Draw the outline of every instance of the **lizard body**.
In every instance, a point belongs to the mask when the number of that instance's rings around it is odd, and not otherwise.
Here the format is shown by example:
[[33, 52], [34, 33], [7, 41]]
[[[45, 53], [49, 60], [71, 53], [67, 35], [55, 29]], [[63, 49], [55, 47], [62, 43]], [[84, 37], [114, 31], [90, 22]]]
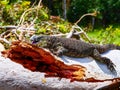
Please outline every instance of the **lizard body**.
[[99, 55], [109, 50], [116, 49], [120, 50], [120, 46], [115, 45], [113, 44], [99, 45], [83, 42], [85, 41], [79, 40], [78, 40], [70, 38], [66, 38], [51, 36], [46, 35], [42, 35], [40, 36], [33, 36], [31, 37], [31, 41], [34, 43], [41, 42], [45, 41], [45, 45], [44, 43], [43, 47], [48, 49], [54, 54], [58, 56], [64, 55], [72, 57], [89, 57], [89, 56], [93, 58], [94, 58], [94, 59], [106, 64], [108, 68], [112, 71], [115, 71], [114, 65], [110, 59], [106, 57], [101, 57], [103, 56]]

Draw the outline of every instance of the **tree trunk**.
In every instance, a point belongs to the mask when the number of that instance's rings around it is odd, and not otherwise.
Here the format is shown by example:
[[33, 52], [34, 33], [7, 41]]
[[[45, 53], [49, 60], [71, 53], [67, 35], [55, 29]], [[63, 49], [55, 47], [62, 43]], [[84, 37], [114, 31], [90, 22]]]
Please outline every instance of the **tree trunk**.
[[65, 14], [67, 14], [66, 1], [67, 0], [63, 0], [63, 17], [66, 21], [67, 17], [67, 15]]

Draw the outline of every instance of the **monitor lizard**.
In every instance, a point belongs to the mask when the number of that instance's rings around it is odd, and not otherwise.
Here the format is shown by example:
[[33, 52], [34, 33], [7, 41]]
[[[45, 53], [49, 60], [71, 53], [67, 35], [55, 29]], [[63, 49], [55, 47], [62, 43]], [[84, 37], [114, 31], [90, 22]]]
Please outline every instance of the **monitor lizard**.
[[48, 49], [54, 54], [58, 56], [65, 55], [71, 57], [75, 57], [79, 58], [84, 57], [91, 57], [96, 60], [97, 60], [102, 63], [106, 64], [109, 70], [112, 72], [116, 71], [114, 67], [115, 67], [114, 63], [108, 58], [107, 57], [103, 57], [99, 54], [101, 54], [109, 50], [117, 49], [120, 50], [120, 46], [119, 46], [112, 44], [99, 45], [85, 42], [85, 41], [73, 39], [71, 38], [66, 38], [53, 36], [45, 35], [34, 35], [29, 39], [33, 42], [31, 43], [38, 43], [38, 42], [42, 44], [40, 45], [44, 48]]

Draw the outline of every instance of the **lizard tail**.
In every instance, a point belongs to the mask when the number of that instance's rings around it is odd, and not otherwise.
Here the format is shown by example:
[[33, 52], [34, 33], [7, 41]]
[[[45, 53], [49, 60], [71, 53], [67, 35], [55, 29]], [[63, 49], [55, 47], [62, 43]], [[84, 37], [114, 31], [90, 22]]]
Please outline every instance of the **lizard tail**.
[[120, 50], [120, 46], [116, 46], [116, 49]]
[[120, 50], [120, 46], [119, 46], [112, 44], [108, 44], [104, 45], [100, 45], [95, 48], [101, 53], [103, 53], [110, 50], [116, 50], [114, 49]]

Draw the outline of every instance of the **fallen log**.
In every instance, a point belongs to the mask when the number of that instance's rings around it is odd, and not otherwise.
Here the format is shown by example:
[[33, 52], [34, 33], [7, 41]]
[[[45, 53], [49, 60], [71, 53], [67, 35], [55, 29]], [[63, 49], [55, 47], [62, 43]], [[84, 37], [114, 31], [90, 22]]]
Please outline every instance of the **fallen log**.
[[45, 72], [46, 74], [45, 76], [51, 77], [51, 76], [63, 78], [68, 78], [72, 80], [70, 81], [75, 80], [83, 80], [83, 79], [85, 75], [85, 67], [84, 67], [80, 65], [67, 65], [63, 63], [65, 62], [60, 61], [51, 54], [50, 52], [46, 51], [43, 49], [28, 43], [19, 41], [14, 41], [16, 42], [13, 42], [9, 50], [4, 51], [2, 52], [3, 56], [9, 58], [13, 61], [21, 64], [26, 68], [32, 71], [36, 71]]
[[[35, 86], [36, 87], [38, 88], [35, 90], [60, 90], [60, 89], [64, 90], [68, 90], [72, 89], [79, 90], [105, 90], [107, 89], [112, 90], [119, 90], [120, 83], [120, 74], [119, 63], [120, 51], [118, 50], [114, 50], [104, 55], [109, 56], [109, 58], [113, 58], [113, 60], [116, 65], [117, 75], [111, 74], [110, 75], [109, 71], [106, 66], [99, 63], [93, 62], [95, 61], [90, 58], [83, 58], [85, 59], [77, 58], [70, 58], [64, 57], [64, 59], [69, 60], [69, 62], [65, 62], [59, 61], [59, 59], [55, 57], [49, 52], [43, 49], [27, 43], [26, 42], [16, 41], [17, 42], [13, 42], [9, 50], [3, 51], [2, 53], [4, 57], [9, 57], [4, 59], [1, 55], [0, 68], [0, 80], [1, 78], [0, 84], [0, 88], [1, 90], [5, 90], [6, 88], [10, 90], [20, 90], [33, 90]], [[51, 77], [46, 79], [43, 75]], [[74, 82], [69, 82], [69, 80], [73, 81], [74, 80], [78, 80]], [[57, 78], [58, 77], [62, 78], [61, 80]], [[21, 67], [22, 64], [25, 68]], [[68, 64], [66, 63], [71, 63], [72, 65]], [[78, 65], [73, 65], [73, 64], [77, 64]], [[117, 55], [116, 57], [114, 56]]]

